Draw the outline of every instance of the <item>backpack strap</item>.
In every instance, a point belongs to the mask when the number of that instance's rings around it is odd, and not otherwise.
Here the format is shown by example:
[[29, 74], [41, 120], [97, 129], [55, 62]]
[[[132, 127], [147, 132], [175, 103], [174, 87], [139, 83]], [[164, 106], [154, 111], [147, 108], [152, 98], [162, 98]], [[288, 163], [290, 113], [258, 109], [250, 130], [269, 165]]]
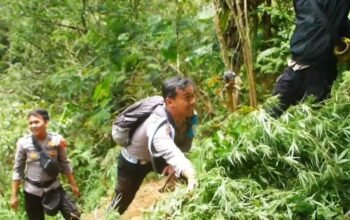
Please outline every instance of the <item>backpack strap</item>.
[[160, 122], [156, 127], [156, 128], [153, 133], [151, 138], [148, 141], [148, 147], [150, 155], [152, 167], [155, 173], [156, 171], [157, 173], [156, 165], [154, 161], [153, 151], [154, 152], [155, 152], [155, 148], [153, 142], [154, 137], [157, 132], [161, 126], [162, 126], [167, 123], [168, 123], [168, 118], [164, 118], [166, 119], [160, 121]]
[[47, 155], [48, 155], [46, 151], [44, 150], [43, 149], [40, 145], [35, 135], [32, 135], [32, 141], [35, 148], [40, 154], [41, 152]]
[[32, 141], [34, 146], [39, 153], [43, 150], [42, 149], [35, 135], [32, 135]]

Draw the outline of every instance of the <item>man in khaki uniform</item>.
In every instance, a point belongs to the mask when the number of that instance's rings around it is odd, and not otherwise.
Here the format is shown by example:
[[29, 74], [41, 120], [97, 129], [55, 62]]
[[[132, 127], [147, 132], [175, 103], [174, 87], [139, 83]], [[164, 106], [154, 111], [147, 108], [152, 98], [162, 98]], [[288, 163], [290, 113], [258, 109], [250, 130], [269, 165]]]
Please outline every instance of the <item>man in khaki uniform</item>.
[[67, 158], [66, 151], [66, 145], [65, 141], [61, 135], [47, 132], [49, 118], [48, 111], [41, 109], [39, 109], [28, 113], [28, 122], [32, 135], [28, 135], [23, 137], [18, 140], [13, 174], [13, 178], [11, 204], [12, 208], [17, 209], [19, 204], [18, 193], [21, 182], [24, 182], [25, 207], [27, 215], [30, 220], [44, 220], [44, 208], [42, 204], [42, 201], [46, 193], [53, 190], [58, 190], [60, 195], [60, 201], [52, 201], [57, 202], [59, 211], [61, 212], [65, 219], [79, 219], [80, 215], [75, 205], [64, 191], [60, 183], [58, 176], [53, 176], [43, 170], [40, 164], [40, 154], [33, 144], [34, 137], [37, 140], [42, 150], [46, 152], [48, 156], [58, 161], [60, 169], [60, 172], [66, 175], [71, 186], [74, 194], [79, 197], [80, 193], [78, 187], [75, 182], [71, 165]]

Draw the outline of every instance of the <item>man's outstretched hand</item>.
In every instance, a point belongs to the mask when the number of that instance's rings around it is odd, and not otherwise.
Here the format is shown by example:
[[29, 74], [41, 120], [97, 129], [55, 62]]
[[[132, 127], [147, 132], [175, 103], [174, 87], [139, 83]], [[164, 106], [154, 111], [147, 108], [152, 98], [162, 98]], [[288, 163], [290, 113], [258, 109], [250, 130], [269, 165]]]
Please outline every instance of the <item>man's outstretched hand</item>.
[[187, 180], [187, 188], [189, 192], [193, 191], [194, 189], [198, 184], [198, 182], [195, 176], [195, 172], [192, 170], [185, 170], [182, 174], [182, 176], [186, 178]]

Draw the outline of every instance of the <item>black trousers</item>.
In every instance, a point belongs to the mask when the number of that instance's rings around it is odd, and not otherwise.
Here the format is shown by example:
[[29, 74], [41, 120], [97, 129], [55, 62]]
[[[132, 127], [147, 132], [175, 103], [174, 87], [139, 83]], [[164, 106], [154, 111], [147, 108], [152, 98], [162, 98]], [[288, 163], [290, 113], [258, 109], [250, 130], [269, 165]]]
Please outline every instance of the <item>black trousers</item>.
[[337, 69], [336, 64], [337, 63], [333, 62], [326, 65], [319, 65], [311, 66], [303, 70], [295, 71], [292, 68], [288, 67], [277, 80], [273, 93], [273, 95], [279, 95], [280, 102], [278, 106], [272, 110], [271, 114], [275, 117], [278, 117], [292, 105], [294, 105], [301, 101], [305, 98], [309, 96], [314, 96], [316, 102], [320, 102], [328, 98], [330, 94], [332, 85], [335, 80], [337, 76]]
[[[29, 220], [44, 220], [45, 216], [44, 209], [42, 205], [42, 201], [43, 197], [40, 197], [29, 193], [25, 191], [24, 190], [25, 202], [25, 209]], [[80, 214], [78, 211], [76, 206], [72, 200], [66, 193], [63, 189], [64, 188], [59, 188], [61, 195], [61, 200], [59, 209], [65, 220], [73, 220], [80, 219]]]
[[[118, 159], [117, 178], [117, 185], [115, 191], [115, 196], [110, 206], [110, 208], [116, 209], [120, 214], [123, 214], [133, 200], [144, 179], [149, 172], [153, 171], [152, 165], [150, 162], [144, 165], [139, 163], [135, 164], [129, 162], [120, 154]], [[157, 158], [153, 161], [155, 161], [156, 168], [158, 173], [161, 173], [163, 169], [168, 165], [163, 158]]]

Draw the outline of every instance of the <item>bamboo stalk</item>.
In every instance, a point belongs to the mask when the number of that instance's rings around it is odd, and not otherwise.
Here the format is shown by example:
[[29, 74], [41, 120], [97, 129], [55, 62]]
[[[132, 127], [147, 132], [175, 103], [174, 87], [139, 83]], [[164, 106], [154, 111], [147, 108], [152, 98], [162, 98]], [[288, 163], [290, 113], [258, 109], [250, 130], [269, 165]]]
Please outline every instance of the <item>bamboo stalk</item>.
[[236, 0], [234, 3], [233, 0], [225, 0], [230, 9], [232, 13], [232, 18], [236, 24], [239, 35], [242, 42], [244, 62], [246, 66], [248, 79], [249, 89], [250, 105], [255, 108], [257, 105], [256, 90], [255, 79], [255, 75], [253, 69], [252, 49], [251, 46], [250, 33], [248, 15], [247, 4], [247, 0], [244, 0], [243, 4], [244, 10], [244, 14], [241, 8], [241, 0]]

